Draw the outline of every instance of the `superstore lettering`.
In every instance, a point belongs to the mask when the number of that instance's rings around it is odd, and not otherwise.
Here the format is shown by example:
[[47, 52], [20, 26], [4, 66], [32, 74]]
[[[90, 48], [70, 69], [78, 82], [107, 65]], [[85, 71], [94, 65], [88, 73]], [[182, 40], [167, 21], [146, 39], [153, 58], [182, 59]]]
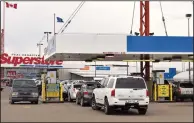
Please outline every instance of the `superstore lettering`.
[[12, 65], [17, 66], [19, 64], [34, 64], [49, 65], [62, 65], [63, 61], [59, 60], [53, 61], [55, 60], [50, 60], [48, 61], [44, 60], [44, 57], [41, 58], [37, 57], [17, 57], [13, 56], [15, 57], [10, 56], [6, 53], [2, 53], [4, 54], [1, 54], [1, 64], [7, 64], [5, 63], [10, 64], [14, 64]]

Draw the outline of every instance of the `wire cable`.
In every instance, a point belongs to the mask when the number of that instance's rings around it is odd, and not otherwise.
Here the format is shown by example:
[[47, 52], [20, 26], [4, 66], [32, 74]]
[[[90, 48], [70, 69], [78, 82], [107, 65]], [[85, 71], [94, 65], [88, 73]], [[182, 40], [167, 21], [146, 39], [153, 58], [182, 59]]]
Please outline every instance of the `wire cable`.
[[61, 32], [62, 33], [67, 27], [71, 22], [72, 20], [82, 7], [84, 5], [85, 1], [82, 1], [76, 8], [74, 12], [73, 12], [65, 23], [58, 32], [58, 33]]
[[161, 1], [158, 2], [160, 2], [160, 6], [162, 17], [162, 19], [165, 31], [166, 36], [168, 36], [167, 30], [166, 26], [165, 19], [163, 12]]
[[133, 11], [132, 18], [131, 28], [130, 33], [132, 36], [133, 30], [132, 32], [134, 19], [135, 13], [135, 7], [136, 1], [134, 1]]

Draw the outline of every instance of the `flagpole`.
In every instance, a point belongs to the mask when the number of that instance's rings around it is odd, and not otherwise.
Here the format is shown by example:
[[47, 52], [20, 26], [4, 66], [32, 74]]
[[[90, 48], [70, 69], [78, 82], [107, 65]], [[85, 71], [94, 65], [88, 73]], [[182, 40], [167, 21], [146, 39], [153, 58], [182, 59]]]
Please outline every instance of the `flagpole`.
[[56, 19], [55, 15], [56, 16], [54, 12], [54, 36], [55, 34], [55, 28], [56, 20], [55, 17]]

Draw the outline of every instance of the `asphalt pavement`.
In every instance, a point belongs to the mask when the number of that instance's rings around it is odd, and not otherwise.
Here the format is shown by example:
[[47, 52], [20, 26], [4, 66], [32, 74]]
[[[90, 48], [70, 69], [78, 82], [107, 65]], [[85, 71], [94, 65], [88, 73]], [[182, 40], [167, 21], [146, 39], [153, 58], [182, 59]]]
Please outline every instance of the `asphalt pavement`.
[[92, 110], [90, 106], [83, 107], [79, 106], [74, 103], [67, 103], [69, 102], [61, 103], [52, 103], [42, 104], [41, 101], [38, 105], [34, 104], [23, 103], [21, 104], [12, 104], [14, 105], [9, 104], [8, 96], [9, 94], [9, 89], [7, 88], [1, 92], [1, 122], [193, 122], [193, 102], [170, 103], [150, 103], [147, 114], [143, 116], [139, 115], [138, 114], [136, 110], [129, 111], [128, 113], [124, 113], [120, 111], [115, 112], [113, 115], [106, 115], [101, 111], [96, 111]]

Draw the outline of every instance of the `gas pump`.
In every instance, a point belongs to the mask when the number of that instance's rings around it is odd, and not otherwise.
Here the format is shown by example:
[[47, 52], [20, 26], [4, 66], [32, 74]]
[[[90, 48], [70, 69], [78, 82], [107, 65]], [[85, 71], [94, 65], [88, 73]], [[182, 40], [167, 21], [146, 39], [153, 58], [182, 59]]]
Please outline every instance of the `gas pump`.
[[63, 88], [62, 84], [58, 83], [57, 82], [57, 73], [56, 69], [48, 69], [46, 73], [45, 71], [41, 76], [42, 84], [42, 101], [43, 103], [50, 102], [64, 102], [63, 97]]
[[154, 70], [152, 71], [153, 79], [153, 84], [154, 82], [153, 86], [154, 94], [153, 92], [154, 101], [172, 101], [172, 85], [170, 84], [166, 84], [164, 81], [164, 72], [166, 71], [162, 70]]

